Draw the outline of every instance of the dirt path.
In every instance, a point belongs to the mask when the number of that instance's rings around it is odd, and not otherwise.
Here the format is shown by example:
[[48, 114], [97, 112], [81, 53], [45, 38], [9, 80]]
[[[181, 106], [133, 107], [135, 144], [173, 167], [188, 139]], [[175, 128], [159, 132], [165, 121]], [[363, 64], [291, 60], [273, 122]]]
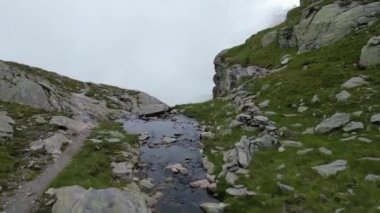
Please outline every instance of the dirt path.
[[6, 213], [28, 213], [34, 204], [36, 199], [44, 192], [50, 183], [70, 162], [73, 156], [80, 150], [84, 143], [84, 140], [88, 137], [90, 133], [90, 129], [86, 129], [73, 139], [73, 142], [57, 160], [55, 163], [48, 165], [46, 169], [35, 179], [22, 185], [11, 197], [7, 197], [3, 198], [5, 205], [4, 209]]

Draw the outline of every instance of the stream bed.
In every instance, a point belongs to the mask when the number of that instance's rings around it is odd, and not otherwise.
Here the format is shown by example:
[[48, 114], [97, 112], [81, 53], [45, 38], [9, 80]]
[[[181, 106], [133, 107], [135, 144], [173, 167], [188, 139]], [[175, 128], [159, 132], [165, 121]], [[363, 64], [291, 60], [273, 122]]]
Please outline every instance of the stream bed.
[[[150, 136], [144, 145], [140, 147], [141, 155], [141, 162], [146, 165], [142, 171], [143, 175], [147, 178], [151, 178], [156, 190], [163, 193], [156, 206], [156, 210], [162, 213], [193, 213], [202, 212], [199, 205], [206, 202], [218, 202], [204, 189], [192, 188], [190, 185], [191, 182], [206, 178], [206, 170], [203, 168], [200, 141], [200, 131], [198, 123], [194, 120], [182, 115], [167, 115], [165, 116], [140, 119], [136, 118], [125, 121], [124, 128], [128, 133], [141, 134], [149, 134]], [[174, 173], [169, 169], [165, 169], [166, 167], [178, 163], [187, 169], [187, 174]], [[165, 142], [164, 138], [176, 139], [176, 142]]]

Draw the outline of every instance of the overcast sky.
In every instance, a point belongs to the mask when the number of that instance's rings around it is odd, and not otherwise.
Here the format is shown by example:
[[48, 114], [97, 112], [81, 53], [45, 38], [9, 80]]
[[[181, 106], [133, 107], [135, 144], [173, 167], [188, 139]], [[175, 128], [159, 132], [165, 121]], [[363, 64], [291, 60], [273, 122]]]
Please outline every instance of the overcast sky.
[[142, 90], [151, 94], [170, 104], [197, 102], [210, 98], [213, 85], [212, 78], [214, 71], [212, 62], [216, 54], [221, 50], [241, 43], [252, 34], [279, 21], [288, 9], [297, 4], [300, 0], [135, 0], [1, 0], [0, 13], [0, 59], [14, 61], [50, 70], [79, 80], [116, 85], [125, 88]]

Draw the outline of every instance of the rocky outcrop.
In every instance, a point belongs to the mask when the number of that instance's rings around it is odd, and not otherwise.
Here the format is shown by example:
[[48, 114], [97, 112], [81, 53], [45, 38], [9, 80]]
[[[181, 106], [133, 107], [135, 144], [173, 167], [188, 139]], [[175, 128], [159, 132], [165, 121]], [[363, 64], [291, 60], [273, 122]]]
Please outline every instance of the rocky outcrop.
[[297, 39], [293, 28], [291, 27], [285, 27], [281, 29], [280, 29], [278, 33], [278, 37], [279, 47], [282, 48], [293, 48], [297, 47]]
[[367, 45], [362, 48], [360, 60], [360, 65], [366, 67], [377, 65], [379, 65], [380, 63], [380, 36], [379, 36], [371, 38], [368, 42]]
[[9, 117], [7, 113], [3, 111], [0, 111], [0, 140], [3, 139], [12, 138], [14, 130], [13, 129], [13, 125], [15, 124], [14, 120], [10, 117]]
[[110, 116], [119, 117], [133, 113], [148, 114], [154, 112], [154, 113], [167, 110], [168, 106], [157, 99], [139, 91], [134, 91], [103, 85], [98, 85], [76, 81], [69, 78], [35, 68], [14, 63], [0, 61], [0, 100], [17, 103], [43, 109], [49, 111], [57, 111], [71, 113], [82, 120], [94, 118], [106, 118]]
[[277, 37], [278, 32], [275, 30], [276, 31], [272, 31], [268, 33], [265, 35], [264, 36], [262, 39], [261, 44], [262, 42], [262, 47], [265, 47], [269, 45], [275, 41]]
[[295, 26], [295, 32], [298, 42], [299, 52], [306, 52], [311, 50], [329, 45], [341, 39], [345, 36], [349, 34], [352, 30], [362, 26], [366, 26], [376, 19], [376, 14], [380, 12], [380, 2], [376, 2], [368, 4], [361, 5], [357, 2], [354, 2], [346, 4], [342, 4], [338, 2], [321, 7], [318, 3], [310, 5], [304, 12], [301, 20], [299, 24]]
[[66, 143], [68, 144], [72, 142], [70, 139], [66, 138], [63, 134], [59, 133], [56, 134], [43, 140], [38, 140], [31, 143], [30, 151], [42, 151], [42, 150], [47, 151], [45, 152], [54, 156], [60, 155], [62, 152], [62, 146]]
[[122, 190], [114, 188], [100, 189], [101, 190], [89, 189], [87, 190], [79, 186], [70, 186], [57, 189], [49, 190], [48, 194], [55, 196], [57, 200], [53, 206], [52, 213], [85, 212], [100, 213], [107, 212], [111, 213], [124, 212], [145, 213], [149, 213], [151, 212], [146, 203], [145, 197], [141, 192], [129, 190]]
[[225, 54], [226, 50], [219, 53], [216, 57], [214, 61], [215, 69], [216, 74], [215, 74], [213, 79], [215, 86], [213, 89], [213, 94], [214, 98], [226, 95], [234, 88], [238, 85], [239, 81], [247, 77], [258, 77], [266, 75], [271, 72], [270, 70], [256, 66], [244, 67], [238, 64], [231, 65], [223, 60], [223, 54]]

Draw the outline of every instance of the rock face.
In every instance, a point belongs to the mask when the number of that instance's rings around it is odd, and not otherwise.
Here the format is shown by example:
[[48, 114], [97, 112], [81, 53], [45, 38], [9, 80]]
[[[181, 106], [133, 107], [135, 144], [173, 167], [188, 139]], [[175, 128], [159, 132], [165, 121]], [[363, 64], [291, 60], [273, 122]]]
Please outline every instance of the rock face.
[[273, 31], [268, 33], [262, 38], [262, 47], [265, 47], [269, 45], [275, 41], [277, 37], [277, 31]]
[[379, 36], [371, 38], [368, 42], [367, 45], [362, 48], [360, 60], [360, 65], [367, 67], [371, 66], [378, 65], [380, 64], [380, 36]]
[[235, 65], [229, 65], [223, 58], [223, 54], [227, 51], [225, 50], [216, 56], [214, 62], [216, 74], [215, 74], [213, 79], [215, 84], [215, 86], [213, 90], [213, 94], [214, 98], [226, 95], [232, 89], [237, 86], [239, 80], [245, 77], [257, 77], [262, 76], [268, 74], [270, 70], [262, 68], [255, 66], [243, 67], [237, 64]]
[[321, 122], [315, 129], [316, 132], [319, 133], [327, 133], [333, 130], [341, 127], [348, 123], [350, 120], [350, 115], [346, 113], [336, 113], [331, 117]]
[[50, 124], [55, 125], [59, 127], [64, 128], [74, 133], [78, 133], [82, 131], [86, 128], [87, 128], [87, 124], [86, 124], [82, 122], [71, 119], [64, 116], [55, 116], [51, 118], [50, 123]]
[[13, 131], [13, 126], [15, 123], [13, 119], [7, 115], [7, 113], [3, 111], [1, 111], [0, 114], [0, 140], [3, 139], [8, 138], [12, 138], [14, 130]]
[[286, 27], [279, 30], [278, 34], [278, 38], [279, 46], [282, 48], [292, 48], [297, 47], [297, 39], [295, 35], [294, 29]]
[[151, 212], [147, 206], [144, 197], [141, 193], [136, 191], [122, 190], [114, 188], [102, 189], [98, 190], [92, 189], [87, 190], [79, 186], [70, 186], [57, 189], [50, 190], [50, 194], [56, 196], [57, 200], [53, 206], [52, 213], [84, 212], [101, 213], [105, 212], [114, 213], [124, 212], [145, 213], [149, 213]]
[[295, 26], [295, 32], [298, 42], [299, 52], [304, 52], [329, 45], [341, 39], [348, 34], [354, 29], [368, 24], [376, 19], [375, 13], [380, 12], [380, 2], [376, 2], [364, 5], [360, 5], [356, 2], [346, 5], [339, 4], [339, 2], [335, 2], [335, 3], [323, 6], [322, 8], [317, 4], [312, 5], [307, 8], [303, 15], [301, 22]]
[[[85, 115], [92, 118], [104, 118], [110, 115], [121, 117], [133, 113], [148, 114], [157, 112], [167, 110], [168, 106], [157, 99], [152, 97], [145, 93], [137, 91], [126, 90], [114, 87], [103, 85], [88, 84], [70, 79], [69, 78], [28, 66], [7, 62], [0, 61], [0, 100], [5, 101], [13, 102], [34, 107], [44, 109], [48, 111], [59, 111], [73, 113], [74, 115], [81, 116]], [[92, 91], [96, 91], [90, 97], [85, 94]], [[83, 88], [68, 88], [76, 85]], [[98, 95], [97, 90], [100, 91]]]

